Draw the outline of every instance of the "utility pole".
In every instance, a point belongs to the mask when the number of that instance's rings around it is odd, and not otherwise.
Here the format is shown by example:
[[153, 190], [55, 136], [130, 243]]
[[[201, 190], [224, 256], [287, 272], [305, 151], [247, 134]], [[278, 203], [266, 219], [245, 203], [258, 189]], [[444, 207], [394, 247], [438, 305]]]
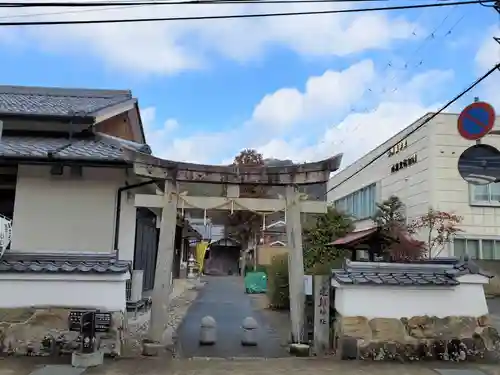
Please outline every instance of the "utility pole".
[[[500, 16], [500, 0], [497, 0], [493, 6], [493, 7], [499, 14]], [[494, 35], [493, 39], [499, 44], [500, 44], [500, 37], [495, 37]]]
[[[495, 10], [500, 14], [500, 0], [498, 0], [491, 6], [492, 5], [488, 6], [481, 4], [486, 7], [491, 7]], [[499, 45], [500, 43], [500, 37], [498, 37], [494, 36], [493, 38]]]

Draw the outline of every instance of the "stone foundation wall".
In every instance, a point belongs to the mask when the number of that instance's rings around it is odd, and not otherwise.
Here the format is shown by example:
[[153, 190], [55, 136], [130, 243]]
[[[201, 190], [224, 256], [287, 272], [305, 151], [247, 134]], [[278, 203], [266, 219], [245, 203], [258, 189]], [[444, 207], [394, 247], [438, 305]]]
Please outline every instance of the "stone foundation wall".
[[380, 318], [368, 320], [364, 317], [346, 317], [338, 316], [334, 328], [335, 349], [342, 359], [391, 360], [406, 361], [435, 360], [465, 361], [486, 359], [491, 360], [500, 360], [500, 338], [498, 332], [490, 324], [488, 315], [478, 318], [453, 316], [442, 318], [426, 316], [417, 316], [409, 318], [396, 319]]
[[[26, 308], [0, 309], [0, 352], [9, 355], [42, 356], [68, 354], [80, 347], [79, 333], [68, 330], [68, 313], [76, 308], [40, 307]], [[112, 312], [112, 325], [109, 333], [97, 333], [97, 345], [106, 355], [119, 356], [123, 345], [123, 339], [126, 328], [126, 320], [123, 312]]]

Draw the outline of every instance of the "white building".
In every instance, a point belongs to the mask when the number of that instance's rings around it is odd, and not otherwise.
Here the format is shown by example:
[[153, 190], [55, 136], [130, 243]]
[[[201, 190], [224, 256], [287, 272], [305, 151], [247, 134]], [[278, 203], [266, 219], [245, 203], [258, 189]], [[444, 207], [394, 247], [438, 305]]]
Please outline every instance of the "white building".
[[[153, 287], [159, 231], [157, 217], [161, 211], [134, 206], [135, 193], [155, 193], [158, 187], [155, 181], [135, 176], [132, 165], [123, 156], [123, 148], [152, 153], [146, 143], [137, 101], [129, 91], [0, 86], [0, 207], [0, 216], [12, 221], [12, 237], [10, 246], [0, 259], [0, 292], [5, 296], [0, 303], [1, 308], [20, 308], [28, 306], [51, 306], [100, 308], [111, 311], [124, 311], [126, 306], [126, 283], [133, 268], [144, 271], [143, 290], [149, 290]], [[193, 233], [185, 230], [184, 221], [179, 219], [177, 230], [174, 277], [179, 277], [180, 261], [189, 245], [186, 238]]]
[[[459, 215], [463, 218], [460, 228], [464, 231], [455, 237], [454, 243], [448, 246], [440, 252], [439, 256], [459, 256], [466, 253], [479, 259], [500, 259], [500, 184], [492, 184], [488, 186], [475, 186], [467, 184], [460, 176], [457, 167], [458, 159], [462, 152], [475, 143], [461, 138], [457, 130], [458, 114], [440, 114], [427, 123], [421, 126], [432, 114], [428, 114], [417, 121], [331, 178], [329, 185], [328, 201], [357, 218], [356, 227], [360, 229], [368, 228], [374, 224], [369, 218], [374, 214], [377, 204], [392, 195], [398, 196], [405, 205], [407, 218], [411, 220], [426, 213], [429, 207]], [[489, 135], [482, 142], [500, 148], [500, 136]]]

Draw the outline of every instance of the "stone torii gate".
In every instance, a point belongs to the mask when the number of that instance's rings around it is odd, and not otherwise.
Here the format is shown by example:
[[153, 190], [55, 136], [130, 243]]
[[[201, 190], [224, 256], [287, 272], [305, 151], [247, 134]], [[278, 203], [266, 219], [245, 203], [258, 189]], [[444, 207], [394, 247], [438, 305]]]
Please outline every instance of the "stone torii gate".
[[[288, 246], [290, 251], [289, 266], [292, 337], [294, 343], [302, 342], [304, 331], [304, 308], [305, 298], [302, 241], [301, 213], [326, 213], [327, 201], [306, 200], [307, 196], [299, 192], [298, 186], [325, 183], [329, 180], [330, 173], [338, 169], [342, 158], [341, 154], [318, 162], [275, 167], [267, 166], [250, 167], [240, 166], [221, 166], [184, 163], [167, 160], [130, 150], [125, 150], [126, 158], [133, 163], [135, 175], [164, 182], [164, 193], [155, 195], [137, 194], [135, 198], [135, 206], [156, 209], [162, 209], [156, 270], [152, 300], [151, 320], [149, 327], [149, 337], [153, 342], [160, 343], [167, 325], [169, 301], [174, 253], [174, 240], [177, 214], [180, 202], [183, 209], [222, 210], [232, 211], [239, 210], [248, 210], [264, 213], [285, 211], [287, 219], [286, 227]], [[179, 192], [178, 186], [180, 182], [221, 184], [225, 186], [225, 196], [190, 196]], [[276, 199], [262, 198], [240, 198], [240, 185], [285, 186], [285, 196]]]

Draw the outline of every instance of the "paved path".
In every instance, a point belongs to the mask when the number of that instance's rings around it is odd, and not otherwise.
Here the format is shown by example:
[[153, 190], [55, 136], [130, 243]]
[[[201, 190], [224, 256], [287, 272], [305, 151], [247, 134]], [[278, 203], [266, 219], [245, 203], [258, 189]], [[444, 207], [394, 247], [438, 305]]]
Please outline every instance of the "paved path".
[[[235, 276], [213, 276], [204, 278], [206, 285], [201, 291], [197, 299], [191, 306], [181, 325], [178, 330], [178, 339], [179, 343], [178, 354], [182, 357], [217, 357], [221, 358], [242, 357], [264, 357], [268, 358], [289, 357], [286, 349], [282, 344], [282, 340], [278, 333], [271, 326], [266, 316], [253, 305], [250, 296], [245, 294], [242, 278]], [[217, 343], [212, 346], [200, 346], [199, 343], [201, 318], [208, 315], [212, 316], [217, 322]], [[258, 332], [258, 345], [254, 347], [245, 347], [241, 345], [242, 330], [241, 325], [244, 318], [250, 316], [254, 317], [261, 327]]]
[[[476, 365], [460, 363], [459, 364], [439, 362], [405, 364], [350, 361], [341, 362], [331, 359], [305, 358], [288, 358], [257, 360], [242, 359], [238, 360], [166, 360], [157, 358], [155, 359], [117, 360], [109, 360], [102, 366], [86, 370], [82, 375], [241, 375], [384, 375], [500, 375], [500, 366], [494, 365]], [[0, 375], [26, 375], [40, 367], [40, 361], [33, 361], [31, 357], [20, 360], [14, 360], [8, 358], [0, 360]], [[45, 369], [47, 375], [74, 375], [69, 367], [67, 373], [56, 371], [49, 366]], [[440, 373], [435, 369], [473, 370], [481, 372]]]

